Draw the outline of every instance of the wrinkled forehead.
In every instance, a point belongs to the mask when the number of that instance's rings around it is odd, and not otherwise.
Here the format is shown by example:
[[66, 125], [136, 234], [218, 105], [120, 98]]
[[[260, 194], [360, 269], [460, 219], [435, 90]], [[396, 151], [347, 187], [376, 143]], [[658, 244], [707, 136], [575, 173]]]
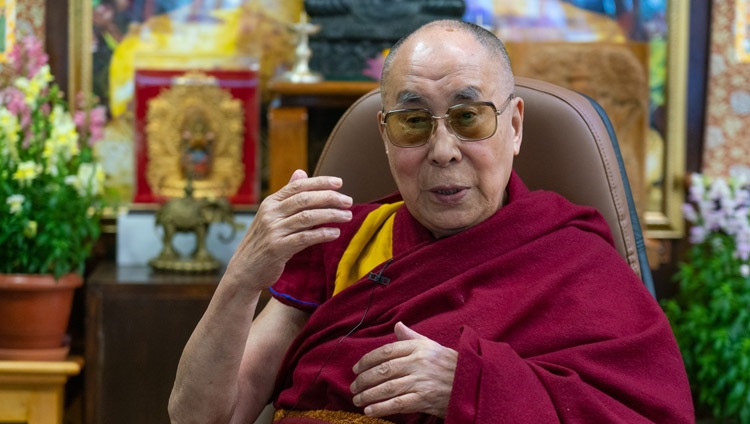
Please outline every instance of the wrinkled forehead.
[[418, 72], [408, 72], [401, 74], [394, 73], [383, 93], [383, 107], [388, 108], [446, 108], [455, 104], [479, 101], [499, 101], [501, 97], [507, 96], [507, 92], [503, 90], [500, 81], [499, 74], [484, 70], [468, 70], [463, 68], [456, 71], [444, 73], [434, 78], [428, 77]]
[[425, 107], [428, 103], [443, 102], [453, 103], [465, 101], [490, 100], [499, 90], [502, 85], [503, 73], [499, 58], [494, 57], [469, 34], [463, 33], [449, 33], [445, 40], [434, 37], [417, 37], [404, 44], [396, 54], [387, 78], [383, 83], [383, 99], [385, 107], [417, 105]]

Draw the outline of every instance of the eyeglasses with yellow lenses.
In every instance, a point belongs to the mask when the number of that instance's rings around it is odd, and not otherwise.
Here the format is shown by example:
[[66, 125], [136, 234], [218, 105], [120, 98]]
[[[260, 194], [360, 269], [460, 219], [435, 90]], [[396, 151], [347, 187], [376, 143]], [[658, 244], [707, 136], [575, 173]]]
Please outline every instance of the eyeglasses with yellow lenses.
[[404, 109], [392, 110], [384, 114], [381, 123], [385, 128], [387, 137], [392, 144], [399, 147], [418, 147], [424, 145], [431, 139], [437, 128], [439, 120], [444, 119], [448, 130], [460, 140], [469, 142], [483, 140], [493, 136], [497, 129], [497, 117], [503, 113], [515, 96], [511, 93], [499, 111], [493, 102], [475, 102], [451, 106], [443, 116], [434, 116], [428, 109]]

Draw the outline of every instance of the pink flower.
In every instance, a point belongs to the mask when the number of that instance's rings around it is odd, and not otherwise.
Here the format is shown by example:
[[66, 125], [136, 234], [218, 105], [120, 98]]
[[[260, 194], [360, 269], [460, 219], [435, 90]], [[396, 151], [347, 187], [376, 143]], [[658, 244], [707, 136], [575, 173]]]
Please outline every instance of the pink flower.
[[24, 76], [30, 79], [39, 71], [41, 67], [48, 63], [48, 55], [45, 53], [40, 40], [33, 36], [26, 36], [20, 42], [16, 44], [11, 52], [9, 52], [9, 61], [13, 69], [15, 74]]
[[371, 78], [376, 81], [380, 81], [386, 55], [381, 53], [373, 58], [366, 58], [367, 67], [362, 71], [362, 74]]
[[90, 111], [90, 129], [91, 135], [88, 141], [90, 146], [104, 138], [104, 129], [107, 119], [106, 112], [106, 108], [103, 106], [97, 106]]
[[102, 106], [97, 106], [88, 111], [84, 110], [76, 111], [73, 116], [73, 119], [78, 131], [82, 136], [87, 137], [89, 146], [93, 146], [98, 141], [102, 139], [104, 135], [104, 128], [106, 121], [106, 109]]
[[9, 111], [19, 117], [21, 127], [25, 129], [31, 124], [31, 111], [29, 107], [26, 103], [24, 94], [18, 89], [12, 86], [0, 91], [0, 104], [4, 105]]

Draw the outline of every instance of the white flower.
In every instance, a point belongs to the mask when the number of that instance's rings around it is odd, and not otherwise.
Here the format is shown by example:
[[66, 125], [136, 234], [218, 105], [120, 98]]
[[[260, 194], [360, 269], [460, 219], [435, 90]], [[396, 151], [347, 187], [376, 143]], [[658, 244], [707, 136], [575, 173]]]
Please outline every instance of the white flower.
[[697, 212], [692, 204], [687, 203], [683, 205], [682, 209], [684, 217], [686, 220], [692, 223], [697, 223], [699, 219], [698, 213]]
[[694, 173], [691, 176], [691, 183], [689, 191], [690, 195], [689, 196], [690, 201], [697, 203], [704, 199], [703, 198], [705, 189], [703, 179], [700, 174]]
[[731, 196], [730, 187], [724, 179], [715, 179], [710, 186], [708, 195], [709, 199], [723, 201], [727, 198]]
[[740, 266], [740, 274], [744, 277], [750, 277], [750, 265], [746, 264], [744, 264]]
[[14, 194], [9, 196], [6, 200], [6, 204], [9, 204], [10, 214], [16, 214], [22, 211], [23, 204], [25, 200], [25, 196], [21, 194]]
[[735, 248], [734, 256], [746, 262], [750, 256], [750, 186], [744, 176], [733, 177], [728, 180], [718, 178], [710, 181], [699, 174], [692, 174], [691, 179], [689, 202], [683, 205], [683, 214], [686, 220], [693, 224], [690, 233], [690, 241], [694, 244], [702, 243], [714, 232], [726, 234], [733, 238]]
[[92, 163], [84, 163], [79, 166], [77, 177], [79, 193], [82, 195], [95, 195], [100, 192], [104, 182], [105, 175], [101, 165]]
[[697, 225], [690, 228], [690, 237], [689, 239], [692, 244], [699, 244], [706, 240], [707, 233], [706, 229], [702, 226]]

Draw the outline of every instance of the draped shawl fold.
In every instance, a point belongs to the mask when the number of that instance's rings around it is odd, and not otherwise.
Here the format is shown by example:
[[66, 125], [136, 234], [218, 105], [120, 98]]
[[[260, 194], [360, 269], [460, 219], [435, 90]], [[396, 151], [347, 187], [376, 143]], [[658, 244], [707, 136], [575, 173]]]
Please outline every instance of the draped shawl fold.
[[[515, 173], [508, 185], [509, 202], [487, 221], [452, 236], [437, 240], [402, 207], [397, 213], [393, 230], [393, 261], [383, 270], [384, 263], [373, 268], [391, 280], [387, 286], [365, 278], [332, 297], [337, 263], [358, 226], [377, 205], [355, 206], [353, 225], [344, 226], [339, 240], [302, 251], [289, 263], [283, 277], [273, 286], [273, 296], [286, 304], [312, 312], [308, 322], [287, 352], [276, 382], [275, 403], [278, 408], [302, 410], [337, 410], [363, 412], [353, 405], [349, 386], [356, 377], [351, 368], [368, 351], [396, 341], [393, 328], [399, 320], [419, 333], [459, 352], [458, 361], [446, 422], [460, 423], [641, 422], [693, 422], [692, 402], [682, 360], [666, 318], [652, 296], [614, 248], [606, 222], [594, 209], [576, 206], [556, 194], [542, 191], [529, 192]], [[424, 414], [403, 414], [385, 418], [397, 423], [440, 422], [437, 418]]]

